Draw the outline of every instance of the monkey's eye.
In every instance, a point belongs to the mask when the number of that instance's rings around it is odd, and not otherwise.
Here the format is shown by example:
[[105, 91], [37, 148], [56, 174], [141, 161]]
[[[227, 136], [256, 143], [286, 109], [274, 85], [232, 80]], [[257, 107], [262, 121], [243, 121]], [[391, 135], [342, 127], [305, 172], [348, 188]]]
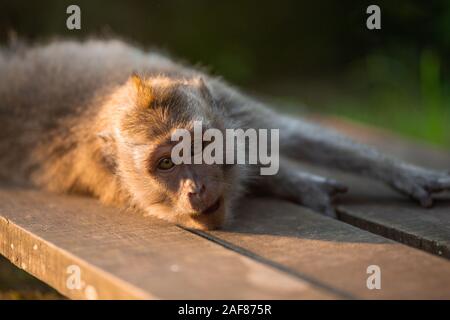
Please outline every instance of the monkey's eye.
[[158, 163], [157, 168], [161, 170], [168, 170], [175, 166], [176, 165], [172, 162], [171, 158], [162, 158]]

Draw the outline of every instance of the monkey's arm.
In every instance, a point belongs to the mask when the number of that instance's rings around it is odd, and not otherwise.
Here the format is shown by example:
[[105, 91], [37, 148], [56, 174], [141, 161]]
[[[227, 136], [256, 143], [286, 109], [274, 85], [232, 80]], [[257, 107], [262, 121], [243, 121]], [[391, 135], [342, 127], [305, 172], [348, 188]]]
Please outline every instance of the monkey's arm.
[[450, 174], [423, 168], [406, 163], [400, 160], [382, 153], [372, 147], [358, 143], [346, 137], [327, 129], [305, 121], [283, 117], [276, 117], [280, 130], [280, 148], [282, 153], [297, 159], [303, 158], [311, 162], [332, 168], [336, 168], [353, 173], [359, 174], [380, 180], [419, 201], [422, 206], [427, 207], [432, 206], [432, 193], [450, 189]]
[[303, 120], [279, 115], [262, 104], [247, 97], [229, 88], [223, 88], [220, 92], [225, 93], [227, 105], [230, 110], [230, 116], [245, 122], [246, 127], [263, 128], [275, 128], [280, 130], [280, 153], [295, 159], [303, 159], [321, 165], [371, 177], [383, 181], [401, 192], [406, 194], [419, 201], [421, 205], [427, 207], [432, 205], [432, 193], [450, 189], [450, 174], [423, 168], [409, 164], [390, 156], [381, 153], [374, 148], [356, 142], [333, 131]]
[[251, 185], [253, 191], [260, 194], [267, 195], [271, 195], [293, 201], [319, 212], [332, 217], [336, 216], [335, 211], [331, 203], [335, 195], [346, 192], [348, 187], [332, 179], [304, 172], [281, 159], [281, 165], [277, 175], [272, 175], [262, 176], [258, 179], [254, 181], [254, 185]]

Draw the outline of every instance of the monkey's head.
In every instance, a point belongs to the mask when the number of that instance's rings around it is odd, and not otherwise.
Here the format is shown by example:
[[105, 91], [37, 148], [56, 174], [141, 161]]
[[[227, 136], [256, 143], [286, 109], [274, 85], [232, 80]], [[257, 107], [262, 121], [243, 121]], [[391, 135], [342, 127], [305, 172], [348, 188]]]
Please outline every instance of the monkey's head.
[[146, 79], [133, 75], [113, 100], [117, 107], [111, 116], [113, 120], [110, 128], [113, 132], [104, 148], [112, 159], [113, 167], [122, 187], [126, 189], [134, 204], [149, 214], [189, 227], [203, 229], [217, 228], [223, 223], [235, 191], [232, 187], [238, 177], [237, 167], [232, 165], [210, 164], [174, 164], [171, 157], [172, 148], [178, 143], [171, 140], [173, 130], [182, 129], [193, 131], [195, 121], [202, 121], [203, 129], [212, 128], [224, 131], [225, 126], [224, 118], [214, 106], [212, 95], [202, 79], [179, 80], [163, 77], [154, 77]]

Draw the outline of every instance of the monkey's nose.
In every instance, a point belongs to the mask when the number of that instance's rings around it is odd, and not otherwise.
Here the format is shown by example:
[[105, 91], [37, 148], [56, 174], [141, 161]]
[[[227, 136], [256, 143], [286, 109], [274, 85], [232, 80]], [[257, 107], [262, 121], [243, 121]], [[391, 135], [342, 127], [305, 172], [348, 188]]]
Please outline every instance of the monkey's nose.
[[189, 198], [191, 199], [195, 197], [199, 197], [203, 195], [205, 191], [206, 188], [204, 184], [199, 185], [201, 186], [196, 186], [191, 189], [188, 193]]

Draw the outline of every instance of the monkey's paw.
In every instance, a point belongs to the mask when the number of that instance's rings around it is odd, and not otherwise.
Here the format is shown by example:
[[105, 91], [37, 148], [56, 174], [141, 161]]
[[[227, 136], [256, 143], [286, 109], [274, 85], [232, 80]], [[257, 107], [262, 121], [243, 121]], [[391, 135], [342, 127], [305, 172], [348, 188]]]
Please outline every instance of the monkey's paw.
[[344, 185], [332, 179], [326, 178], [322, 178], [324, 179], [314, 181], [309, 184], [307, 188], [302, 188], [298, 195], [298, 202], [303, 205], [313, 210], [323, 214], [331, 217], [336, 218], [336, 213], [334, 208], [332, 202], [336, 195], [347, 192], [348, 188]]
[[450, 173], [437, 171], [423, 168], [407, 164], [402, 164], [399, 170], [393, 173], [390, 183], [393, 187], [399, 191], [409, 196], [419, 202], [422, 207], [431, 207], [433, 204], [433, 194], [446, 190], [450, 190]]

